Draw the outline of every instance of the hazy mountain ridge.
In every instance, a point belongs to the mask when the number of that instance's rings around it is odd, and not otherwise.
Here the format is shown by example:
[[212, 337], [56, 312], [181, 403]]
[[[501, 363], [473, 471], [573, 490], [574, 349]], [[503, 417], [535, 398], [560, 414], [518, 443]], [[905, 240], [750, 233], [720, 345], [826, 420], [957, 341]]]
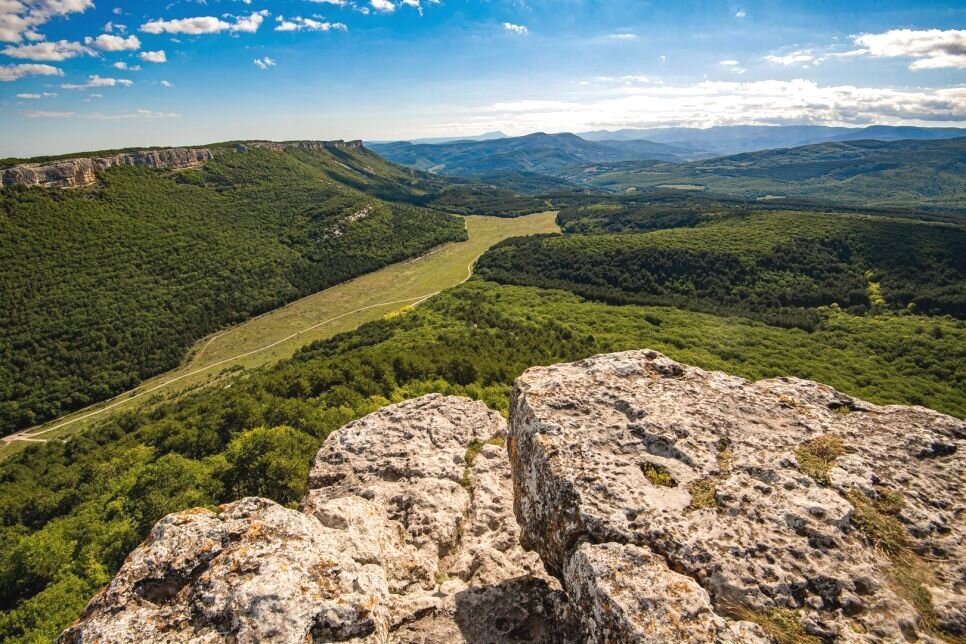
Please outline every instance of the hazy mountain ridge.
[[439, 174], [469, 176], [498, 172], [531, 172], [551, 174], [569, 166], [647, 158], [668, 161], [684, 161], [683, 150], [672, 146], [644, 141], [590, 142], [570, 133], [556, 134], [535, 133], [526, 136], [482, 141], [464, 141], [438, 145], [418, 145], [402, 142], [372, 146], [373, 150], [396, 163]]
[[641, 161], [621, 162], [589, 168], [574, 168], [558, 175], [572, 182], [619, 192], [630, 190], [649, 190], [665, 187], [693, 190], [703, 190], [746, 198], [804, 197], [848, 205], [929, 208], [957, 211], [966, 210], [966, 137], [950, 139], [885, 141], [867, 140], [823, 143], [793, 148], [759, 151], [680, 164]]

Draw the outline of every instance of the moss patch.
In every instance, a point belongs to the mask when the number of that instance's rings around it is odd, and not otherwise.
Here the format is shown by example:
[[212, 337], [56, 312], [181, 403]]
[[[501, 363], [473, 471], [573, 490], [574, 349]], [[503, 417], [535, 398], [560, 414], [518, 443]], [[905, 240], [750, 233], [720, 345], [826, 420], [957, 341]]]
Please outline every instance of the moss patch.
[[718, 504], [716, 496], [716, 486], [717, 480], [713, 478], [704, 478], [692, 482], [688, 484], [687, 489], [691, 496], [690, 509], [717, 508]]
[[673, 477], [667, 468], [658, 464], [650, 462], [646, 462], [640, 466], [646, 478], [654, 485], [666, 487], [677, 487], [677, 482]]
[[841, 438], [830, 435], [823, 435], [809, 441], [800, 446], [796, 451], [796, 459], [801, 470], [823, 485], [829, 485], [829, 474], [835, 460], [845, 452], [845, 446]]

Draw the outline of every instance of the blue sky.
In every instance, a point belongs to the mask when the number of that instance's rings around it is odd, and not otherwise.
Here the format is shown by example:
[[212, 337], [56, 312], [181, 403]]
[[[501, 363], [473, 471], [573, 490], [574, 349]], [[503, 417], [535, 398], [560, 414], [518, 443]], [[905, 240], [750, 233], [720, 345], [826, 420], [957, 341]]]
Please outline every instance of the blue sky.
[[949, 2], [895, 1], [838, 2], [828, 1], [669, 2], [578, 0], [178, 0], [170, 2], [87, 0], [0, 0], [0, 156], [21, 156], [126, 146], [192, 144], [239, 138], [343, 138], [392, 139], [502, 131], [510, 134], [638, 127], [773, 123], [966, 125], [966, 4]]

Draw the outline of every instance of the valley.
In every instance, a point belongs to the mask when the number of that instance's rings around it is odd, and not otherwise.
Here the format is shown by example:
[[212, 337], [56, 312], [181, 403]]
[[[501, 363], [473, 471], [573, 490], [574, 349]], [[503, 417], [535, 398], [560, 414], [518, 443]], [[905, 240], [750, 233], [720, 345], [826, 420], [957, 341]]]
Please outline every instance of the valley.
[[173, 400], [183, 392], [217, 384], [227, 377], [238, 378], [241, 371], [257, 369], [290, 357], [306, 345], [350, 330], [404, 308], [414, 306], [441, 291], [461, 283], [470, 277], [473, 264], [487, 249], [507, 238], [557, 232], [556, 211], [513, 218], [470, 216], [465, 218], [468, 240], [443, 245], [418, 258], [398, 263], [311, 295], [237, 325], [219, 331], [197, 342], [179, 367], [147, 380], [136, 388], [103, 403], [86, 408], [53, 421], [3, 438], [0, 444], [0, 460], [6, 459], [36, 440], [64, 440], [116, 412], [130, 412], [135, 405], [145, 410], [160, 402]]

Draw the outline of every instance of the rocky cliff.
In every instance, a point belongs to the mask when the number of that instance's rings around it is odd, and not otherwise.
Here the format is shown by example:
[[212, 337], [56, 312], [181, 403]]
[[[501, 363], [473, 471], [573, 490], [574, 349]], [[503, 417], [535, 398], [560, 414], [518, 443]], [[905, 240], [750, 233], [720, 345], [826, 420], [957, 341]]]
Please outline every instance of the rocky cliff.
[[870, 405], [813, 382], [789, 379], [755, 382], [681, 365], [655, 352], [637, 351], [527, 371], [515, 385], [509, 425], [477, 401], [433, 395], [385, 408], [332, 434], [318, 455], [299, 511], [252, 497], [212, 510], [189, 510], [161, 520], [61, 641], [494, 642], [793, 642], [962, 641], [966, 633], [966, 501], [963, 496], [965, 423], [922, 408]]
[[195, 167], [213, 158], [213, 153], [207, 149], [173, 148], [160, 150], [148, 150], [103, 157], [80, 158], [59, 160], [45, 163], [23, 164], [0, 170], [0, 186], [20, 185], [63, 188], [77, 188], [93, 185], [96, 181], [96, 172], [119, 166], [141, 166], [159, 169], [179, 169]]

